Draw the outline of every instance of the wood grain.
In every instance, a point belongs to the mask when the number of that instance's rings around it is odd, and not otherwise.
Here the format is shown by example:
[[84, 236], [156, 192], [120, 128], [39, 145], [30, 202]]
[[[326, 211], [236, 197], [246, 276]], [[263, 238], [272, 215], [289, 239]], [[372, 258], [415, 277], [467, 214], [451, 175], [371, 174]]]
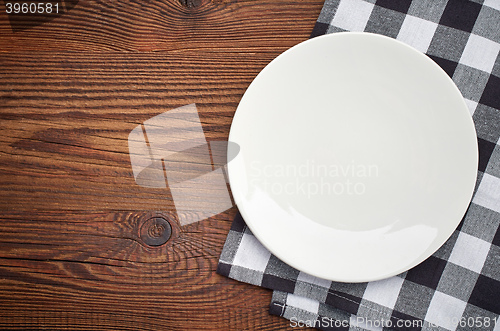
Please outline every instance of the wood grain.
[[[169, 190], [136, 186], [130, 163], [127, 142], [129, 131], [149, 118], [182, 105], [196, 103], [207, 140], [227, 140], [233, 114], [244, 91], [262, 68], [284, 50], [308, 38], [322, 5], [322, 0], [285, 1], [185, 0], [86, 0], [74, 1], [66, 0], [67, 12], [52, 18], [39, 19], [23, 29], [15, 29], [11, 17], [5, 14], [5, 1], [0, 3], [0, 329], [99, 330], [281, 330], [288, 329], [286, 320], [267, 314], [271, 292], [225, 278], [215, 273], [218, 258], [235, 212], [235, 208], [206, 220], [180, 227]], [[160, 215], [171, 221], [173, 233], [167, 244], [156, 247], [147, 246], [140, 238], [140, 227], [148, 218]]]

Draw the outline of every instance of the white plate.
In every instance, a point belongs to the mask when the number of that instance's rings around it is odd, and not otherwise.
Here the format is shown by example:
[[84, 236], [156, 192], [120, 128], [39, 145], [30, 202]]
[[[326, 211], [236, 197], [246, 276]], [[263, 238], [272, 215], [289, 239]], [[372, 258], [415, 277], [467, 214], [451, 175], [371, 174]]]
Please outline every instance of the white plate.
[[237, 109], [228, 139], [241, 147], [240, 153], [228, 166], [229, 179], [235, 201], [247, 224], [261, 243], [280, 259], [299, 270], [321, 278], [344, 282], [360, 282], [378, 280], [404, 272], [429, 257], [447, 240], [459, 223], [469, 204], [476, 180], [478, 157], [476, 134], [470, 114], [458, 89], [442, 69], [422, 53], [396, 40], [379, 35], [364, 33], [337, 33], [308, 40], [284, 52], [263, 69], [248, 88]]

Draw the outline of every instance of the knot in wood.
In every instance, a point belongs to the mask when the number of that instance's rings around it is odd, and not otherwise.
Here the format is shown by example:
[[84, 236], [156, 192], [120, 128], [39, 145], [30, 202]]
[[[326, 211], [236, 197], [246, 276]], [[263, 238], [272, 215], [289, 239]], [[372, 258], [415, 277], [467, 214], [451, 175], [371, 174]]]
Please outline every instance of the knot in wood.
[[171, 236], [172, 230], [170, 223], [166, 219], [162, 217], [154, 217], [145, 221], [142, 225], [140, 229], [140, 236], [143, 241], [146, 245], [153, 246], [159, 246], [165, 244]]
[[180, 4], [185, 7], [190, 8], [199, 7], [201, 5], [202, 1], [200, 0], [179, 0]]

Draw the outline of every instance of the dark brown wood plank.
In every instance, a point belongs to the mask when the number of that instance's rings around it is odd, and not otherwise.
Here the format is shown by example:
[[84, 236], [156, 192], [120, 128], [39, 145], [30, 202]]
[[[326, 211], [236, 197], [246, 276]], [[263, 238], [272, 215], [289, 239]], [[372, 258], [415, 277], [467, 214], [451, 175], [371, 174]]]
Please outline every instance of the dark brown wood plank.
[[267, 311], [270, 298], [270, 291], [237, 282], [215, 274], [217, 260], [235, 210], [231, 210], [215, 218], [179, 228], [174, 221], [174, 236], [166, 245], [159, 247], [146, 247], [138, 236], [138, 228], [148, 213], [105, 213], [39, 212], [36, 216], [25, 213], [4, 214], [0, 228], [0, 327], [15, 328], [43, 327], [53, 329], [63, 329], [69, 326], [80, 329], [147, 330], [159, 329], [172, 330], [187, 329], [236, 330], [281, 330], [287, 325], [287, 321], [268, 315]]
[[[290, 330], [287, 320], [267, 314], [271, 292], [219, 276], [215, 272], [218, 258], [235, 212], [235, 208], [206, 220], [180, 227], [169, 191], [136, 186], [130, 164], [127, 142], [129, 132], [144, 121], [167, 110], [191, 103], [197, 104], [205, 134], [209, 140], [226, 140], [233, 115], [243, 92], [262, 68], [284, 50], [308, 38], [322, 5], [322, 0], [287, 1], [185, 0], [114, 1], [92, 0], [65, 0], [66, 6], [78, 2], [71, 10], [52, 19], [40, 19], [27, 28], [15, 29], [5, 11], [5, 0], [0, 5], [0, 329], [101, 330]], [[154, 215], [161, 215], [171, 221], [173, 233], [167, 244], [156, 247], [146, 245], [140, 235], [141, 224]]]
[[308, 37], [321, 8], [322, 1], [314, 0], [296, 1], [274, 0], [259, 1], [249, 0], [200, 0], [200, 6], [185, 7], [177, 0], [152, 0], [148, 1], [132, 0], [80, 0], [74, 8], [54, 19], [29, 29], [13, 31], [2, 4], [0, 20], [0, 48], [2, 52], [51, 51], [55, 52], [64, 51], [90, 53], [120, 51], [132, 52], [155, 52], [174, 51], [181, 56], [184, 51], [196, 49], [213, 50], [224, 52], [230, 49], [244, 52], [260, 49], [275, 50], [277, 46], [288, 47]]
[[[218, 140], [227, 139], [231, 118], [240, 97], [251, 80], [265, 64], [266, 60], [255, 61], [252, 68], [239, 68], [237, 62], [205, 53], [198, 56], [179, 60], [165, 60], [165, 56], [151, 53], [130, 59], [127, 55], [119, 54], [100, 56], [98, 60], [90, 61], [84, 57], [72, 56], [73, 64], [66, 68], [59, 67], [65, 56], [37, 56], [23, 63], [13, 55], [1, 55], [8, 69], [2, 69], [6, 88], [2, 93], [1, 117], [2, 133], [0, 140], [0, 172], [5, 173], [4, 189], [0, 194], [0, 205], [17, 210], [29, 209], [110, 210], [162, 209], [169, 206], [164, 192], [160, 190], [143, 189], [135, 185], [129, 158], [127, 139], [130, 131], [145, 120], [173, 108], [195, 102], [198, 107], [208, 139]], [[75, 72], [79, 65], [84, 65], [87, 69]], [[155, 64], [144, 69], [144, 63]], [[43, 69], [38, 63], [43, 62]]]

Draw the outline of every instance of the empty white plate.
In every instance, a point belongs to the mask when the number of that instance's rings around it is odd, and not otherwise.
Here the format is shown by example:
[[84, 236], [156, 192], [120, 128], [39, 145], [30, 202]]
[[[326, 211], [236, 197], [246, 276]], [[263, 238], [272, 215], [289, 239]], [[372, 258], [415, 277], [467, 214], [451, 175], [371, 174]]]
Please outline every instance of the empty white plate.
[[444, 71], [425, 55], [399, 41], [379, 35], [364, 33], [336, 33], [308, 40], [286, 51], [266, 66], [250, 85], [239, 104], [231, 128], [229, 140], [240, 145], [240, 153], [228, 166], [229, 179], [235, 201], [247, 224], [262, 244], [280, 259], [299, 270], [329, 280], [345, 282], [360, 282], [376, 280], [399, 274], [420, 263], [434, 253], [451, 235], [467, 209], [476, 181], [478, 153], [475, 129], [467, 107], [458, 89]]

